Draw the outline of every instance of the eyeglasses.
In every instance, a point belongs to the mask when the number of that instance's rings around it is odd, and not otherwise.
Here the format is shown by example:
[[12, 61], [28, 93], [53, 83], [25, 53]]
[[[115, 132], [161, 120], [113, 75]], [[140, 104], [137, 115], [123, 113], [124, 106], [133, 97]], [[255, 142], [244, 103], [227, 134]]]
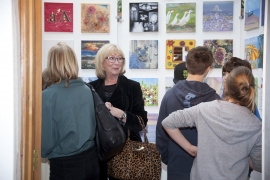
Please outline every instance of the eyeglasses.
[[111, 63], [114, 63], [117, 59], [118, 63], [123, 63], [125, 59], [125, 58], [120, 57], [118, 58], [111, 56], [105, 58]]

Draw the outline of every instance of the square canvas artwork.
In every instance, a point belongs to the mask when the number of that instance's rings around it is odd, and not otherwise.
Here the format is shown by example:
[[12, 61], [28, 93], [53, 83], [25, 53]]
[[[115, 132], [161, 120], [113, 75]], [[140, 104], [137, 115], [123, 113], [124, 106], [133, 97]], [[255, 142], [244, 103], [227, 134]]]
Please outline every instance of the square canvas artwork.
[[174, 86], [173, 77], [165, 77], [165, 92], [166, 92], [171, 88]]
[[222, 97], [223, 93], [223, 82], [222, 77], [205, 77], [203, 81], [204, 82], [208, 84], [211, 88], [215, 89], [217, 94], [221, 97]]
[[260, 13], [260, 0], [246, 0], [245, 3], [245, 30], [249, 30], [251, 29], [258, 28], [260, 23], [259, 19]]
[[233, 1], [212, 1], [210, 2], [203, 2], [203, 30], [204, 32], [223, 31], [233, 31]]
[[143, 2], [141, 3], [131, 3], [129, 4], [130, 18], [130, 32], [158, 32], [158, 2]]
[[109, 33], [110, 31], [110, 5], [108, 4], [90, 4], [82, 3], [81, 6], [81, 32], [84, 33]]
[[247, 59], [250, 63], [252, 68], [263, 68], [263, 50], [264, 36], [262, 33], [261, 35], [247, 39], [245, 39], [245, 53], [246, 61]]
[[[148, 139], [149, 142], [154, 143], [156, 142], [156, 126], [158, 118], [158, 113], [148, 113], [147, 116], [148, 120], [146, 128], [146, 135]], [[144, 137], [143, 132], [140, 132], [141, 137], [144, 142]]]
[[129, 68], [132, 69], [157, 69], [158, 67], [158, 40], [131, 40], [130, 43], [129, 60], [130, 60], [129, 64]]
[[167, 3], [166, 6], [166, 32], [169, 33], [181, 33], [192, 32], [196, 32], [196, 3]]
[[204, 40], [204, 46], [208, 47], [212, 52], [215, 60], [214, 59], [213, 67], [216, 68], [221, 68], [232, 56], [233, 58], [233, 41], [232, 39], [229, 39], [225, 40]]
[[45, 2], [44, 5], [44, 31], [47, 32], [73, 32], [73, 3], [57, 3]]
[[95, 58], [98, 51], [102, 46], [109, 43], [109, 41], [81, 41], [81, 69], [95, 69]]
[[129, 78], [135, 81], [139, 82], [142, 90], [145, 106], [158, 106], [158, 78]]

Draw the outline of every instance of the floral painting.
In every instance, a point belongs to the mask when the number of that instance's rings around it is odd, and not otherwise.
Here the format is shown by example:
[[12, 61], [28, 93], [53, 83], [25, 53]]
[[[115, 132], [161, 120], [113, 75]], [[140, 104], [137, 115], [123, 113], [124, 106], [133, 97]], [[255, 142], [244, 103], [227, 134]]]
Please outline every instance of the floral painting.
[[222, 97], [224, 87], [223, 89], [223, 82], [222, 77], [205, 77], [203, 81], [204, 82], [208, 84], [209, 86], [215, 90], [216, 90], [216, 93]]
[[143, 98], [144, 100], [145, 106], [158, 106], [158, 78], [131, 78], [131, 79], [140, 83], [143, 94]]
[[47, 32], [73, 32], [73, 3], [57, 3], [45, 2], [44, 5], [44, 31]]
[[130, 15], [130, 32], [157, 32], [158, 30], [158, 2], [144, 2], [140, 3], [130, 3], [129, 9]]
[[245, 30], [249, 30], [251, 29], [258, 28], [260, 23], [259, 19], [260, 15], [260, 0], [246, 0], [245, 3]]
[[250, 63], [252, 68], [263, 68], [263, 50], [264, 36], [263, 34], [261, 35], [247, 39], [245, 39], [245, 53], [246, 61], [247, 59]]
[[[148, 113], [147, 116], [148, 120], [146, 128], [146, 135], [147, 137], [149, 142], [151, 143], [155, 143], [156, 141], [156, 126], [158, 118], [158, 113]], [[143, 132], [140, 132], [141, 137], [144, 142], [144, 136]]]
[[95, 58], [98, 51], [104, 44], [108, 44], [110, 42], [108, 41], [81, 41], [81, 69], [95, 69]]
[[203, 31], [207, 32], [220, 31], [233, 31], [233, 1], [212, 1], [210, 2], [203, 2]]
[[130, 60], [129, 64], [129, 68], [132, 69], [157, 69], [158, 67], [158, 40], [131, 40], [130, 43], [129, 60]]
[[84, 33], [109, 33], [110, 31], [110, 5], [108, 4], [88, 4], [82, 3], [81, 6], [81, 32]]
[[190, 50], [195, 47], [195, 40], [191, 40], [185, 39], [187, 40], [166, 40], [166, 69], [174, 69], [175, 66], [180, 63], [184, 61], [189, 50]]
[[204, 46], [208, 47], [212, 52], [214, 57], [214, 62], [212, 66], [215, 68], [221, 68], [232, 56], [233, 58], [233, 41], [232, 39], [229, 39], [225, 40], [204, 40]]
[[192, 32], [196, 32], [196, 3], [167, 3], [166, 6], [166, 32], [169, 33], [181, 33]]

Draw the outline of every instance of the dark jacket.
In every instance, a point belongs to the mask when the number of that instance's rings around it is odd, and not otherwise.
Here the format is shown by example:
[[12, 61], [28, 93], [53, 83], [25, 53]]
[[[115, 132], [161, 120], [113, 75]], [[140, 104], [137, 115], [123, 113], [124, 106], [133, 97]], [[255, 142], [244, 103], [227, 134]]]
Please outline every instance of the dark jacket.
[[[127, 116], [126, 122], [123, 128], [127, 135], [127, 129], [130, 129], [131, 133], [130, 136], [130, 140], [141, 141], [141, 138], [139, 133], [142, 129], [140, 125], [138, 120], [137, 115], [142, 117], [144, 121], [145, 125], [147, 125], [147, 111], [144, 110], [144, 102], [140, 85], [138, 82], [128, 79], [124, 76], [119, 76], [116, 89], [115, 90], [108, 101], [109, 102], [115, 107], [120, 109], [126, 112]], [[102, 79], [98, 79], [89, 83], [94, 87], [94, 88], [104, 102], [105, 102], [104, 91], [104, 80]]]
[[[161, 122], [171, 113], [177, 110], [181, 110], [185, 108], [189, 108], [202, 102], [206, 102], [211, 101], [216, 99], [220, 99], [219, 95], [207, 84], [202, 82], [194, 81], [189, 81], [183, 80], [175, 84], [172, 88], [168, 90], [163, 98], [160, 108], [158, 120], [156, 130], [156, 145], [161, 155], [163, 163], [167, 164], [167, 172], [168, 180], [176, 179], [179, 180], [179, 179], [184, 180], [182, 179], [190, 180], [190, 173], [194, 158], [186, 152], [170, 138], [162, 127]], [[182, 133], [190, 143], [196, 146], [197, 144], [197, 132], [196, 128], [180, 128]]]

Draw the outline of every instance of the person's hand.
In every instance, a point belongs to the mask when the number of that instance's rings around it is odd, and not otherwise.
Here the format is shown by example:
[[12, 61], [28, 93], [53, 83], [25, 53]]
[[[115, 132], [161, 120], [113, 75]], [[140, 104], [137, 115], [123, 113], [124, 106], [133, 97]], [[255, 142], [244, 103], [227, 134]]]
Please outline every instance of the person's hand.
[[186, 151], [192, 156], [195, 157], [197, 156], [197, 146], [190, 145], [187, 149]]
[[110, 112], [113, 107], [113, 105], [109, 102], [105, 102], [105, 106], [107, 107]]

